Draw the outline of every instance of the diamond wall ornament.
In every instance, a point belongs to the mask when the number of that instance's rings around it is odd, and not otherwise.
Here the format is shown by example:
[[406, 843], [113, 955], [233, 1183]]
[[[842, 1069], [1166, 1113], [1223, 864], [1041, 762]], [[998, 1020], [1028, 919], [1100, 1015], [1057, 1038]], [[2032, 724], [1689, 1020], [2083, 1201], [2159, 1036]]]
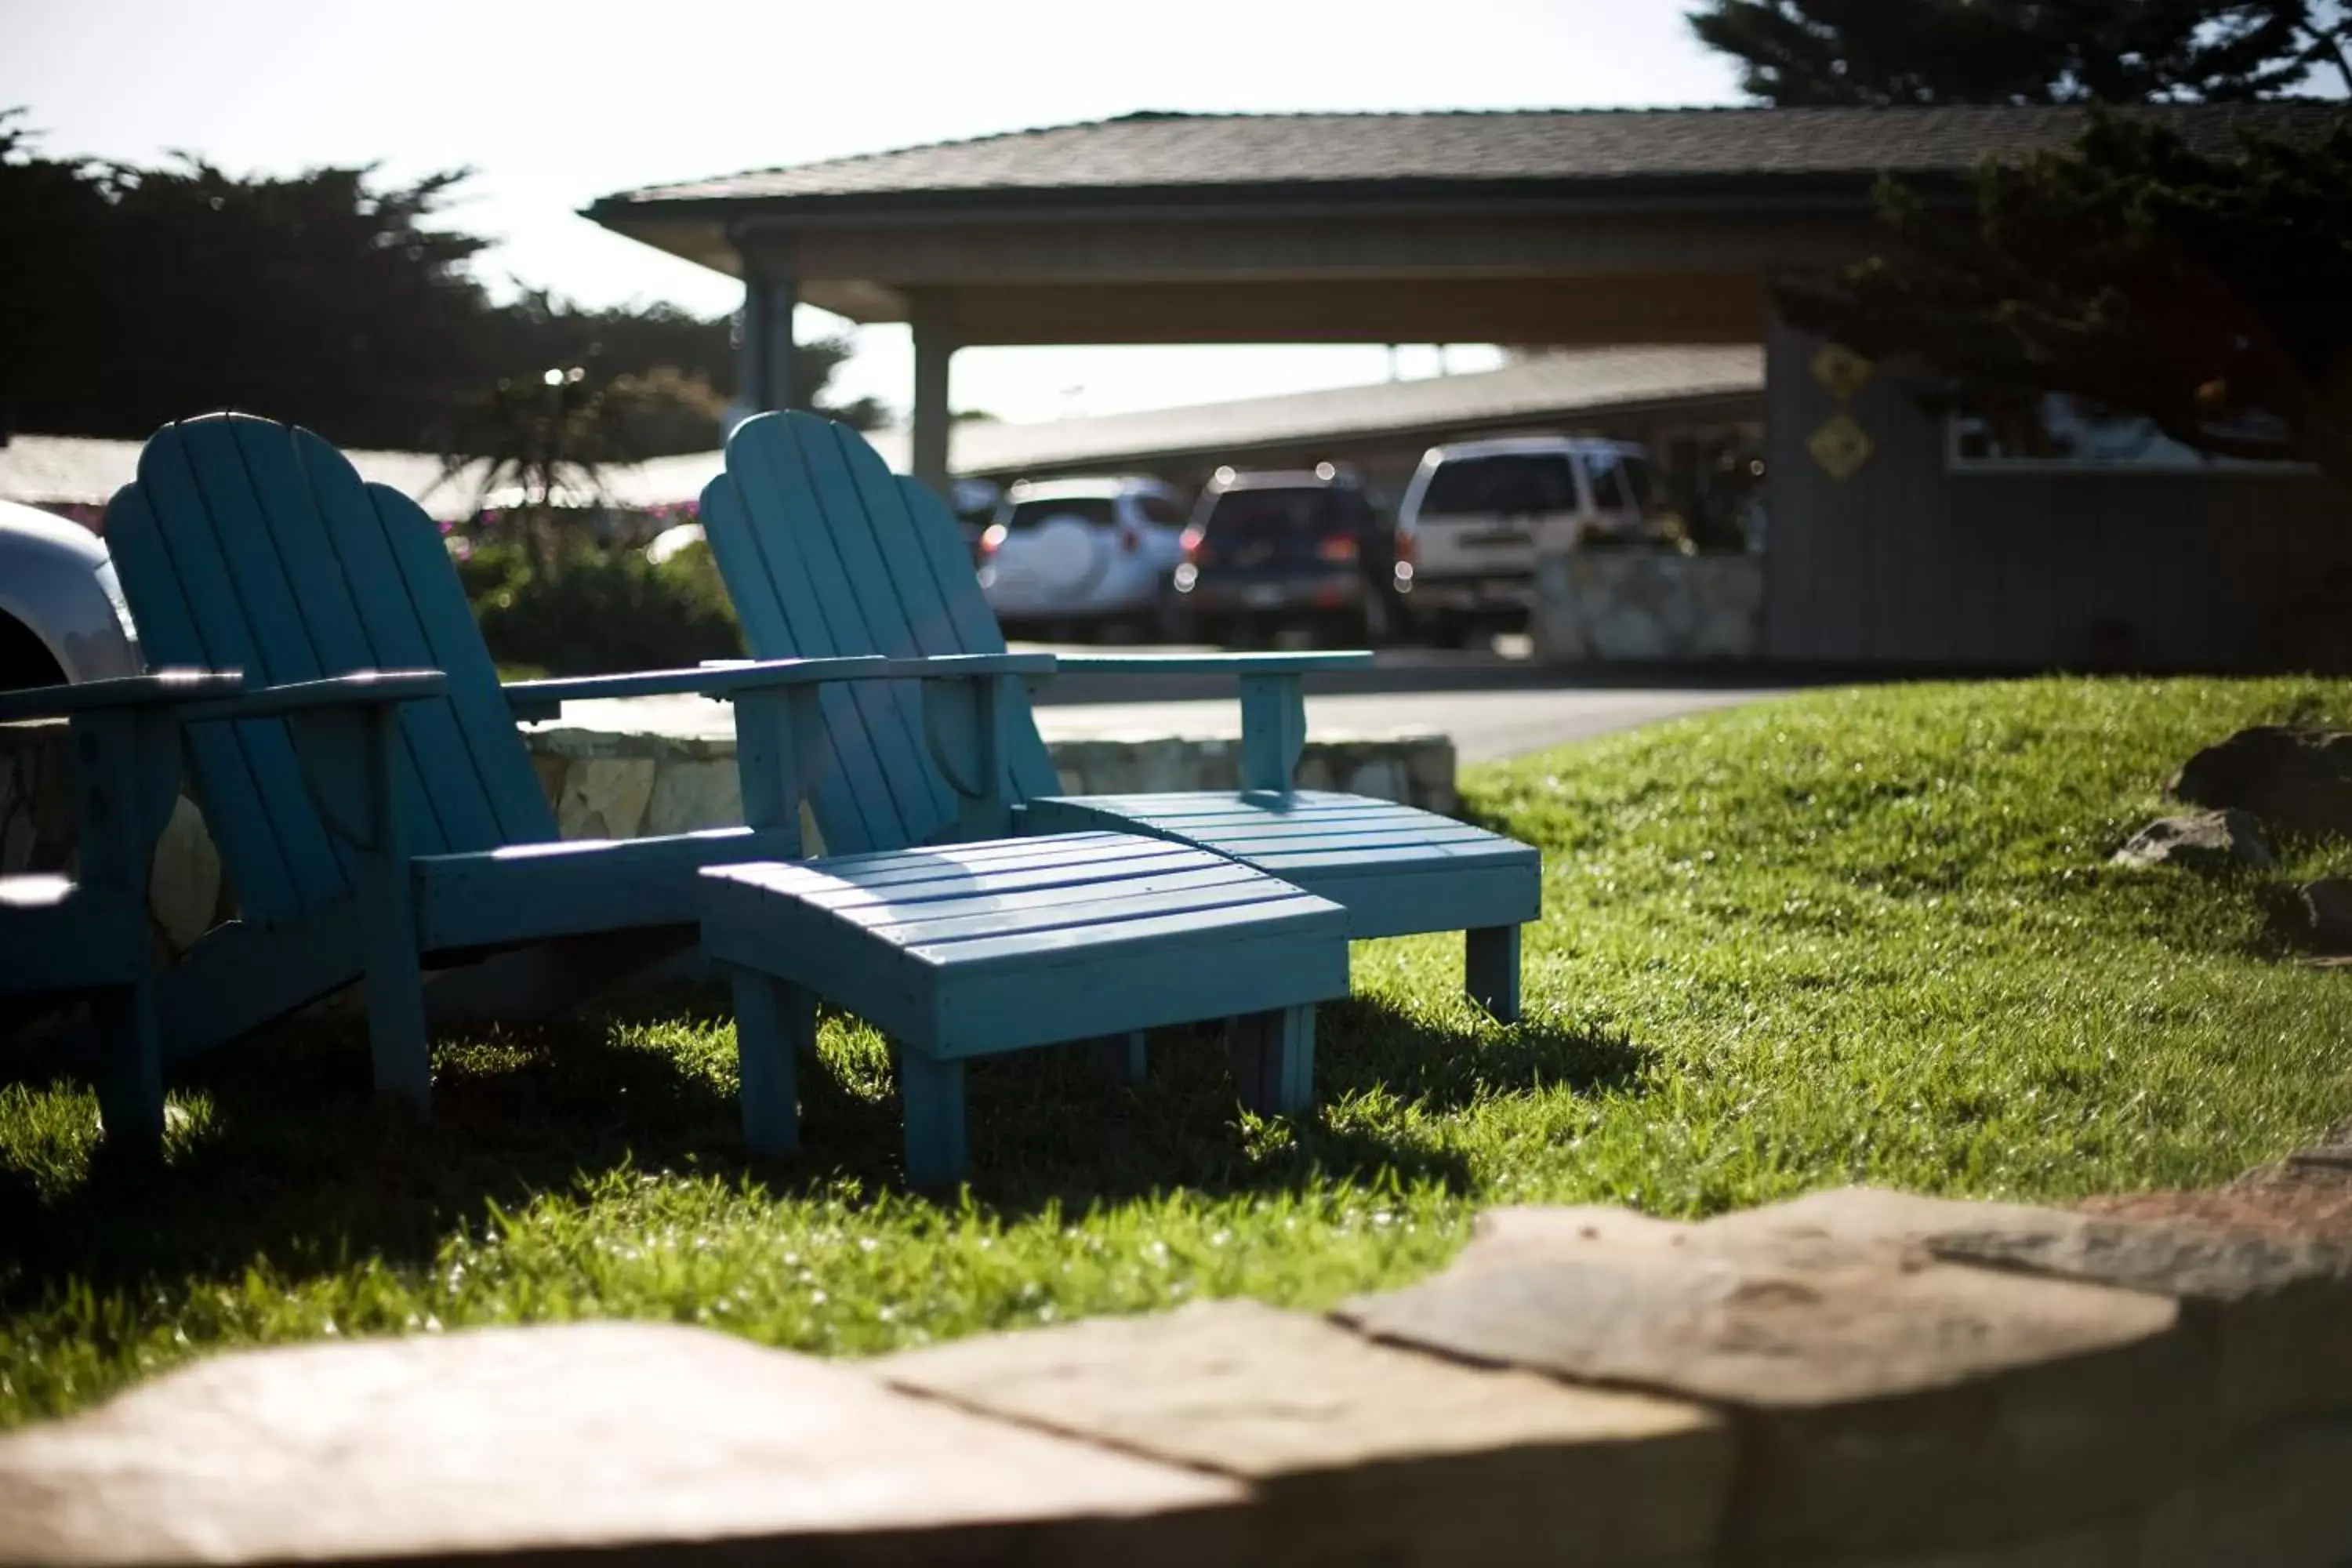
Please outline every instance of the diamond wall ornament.
[[1817, 382], [1833, 397], [1841, 401], [1850, 399], [1868, 384], [1874, 373], [1874, 362], [1843, 344], [1829, 342], [1823, 344], [1811, 358], [1811, 368]]
[[1862, 426], [1849, 416], [1842, 412], [1832, 416], [1813, 432], [1807, 444], [1808, 451], [1817, 464], [1834, 479], [1843, 482], [1864, 465], [1874, 450], [1874, 445]]

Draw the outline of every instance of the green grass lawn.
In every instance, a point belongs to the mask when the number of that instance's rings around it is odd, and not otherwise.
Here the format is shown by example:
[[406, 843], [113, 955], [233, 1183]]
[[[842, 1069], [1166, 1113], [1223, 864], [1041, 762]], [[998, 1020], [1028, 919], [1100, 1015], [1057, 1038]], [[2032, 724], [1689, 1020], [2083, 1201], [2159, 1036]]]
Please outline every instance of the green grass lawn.
[[909, 1196], [896, 1183], [896, 1109], [880, 1040], [845, 1019], [827, 1021], [798, 1162], [748, 1163], [733, 1137], [731, 1036], [720, 993], [665, 996], [560, 1026], [444, 1043], [429, 1131], [368, 1109], [364, 1047], [350, 1026], [295, 1028], [224, 1054], [176, 1085], [169, 1163], [146, 1172], [96, 1158], [91, 1098], [18, 1052], [0, 1086], [0, 1425], [83, 1405], [132, 1378], [217, 1345], [609, 1315], [697, 1321], [808, 1352], [856, 1354], [974, 1331], [1238, 1292], [1307, 1307], [1433, 1269], [1458, 1246], [1475, 1207], [1501, 1202], [1611, 1202], [1688, 1216], [1859, 1179], [1944, 1193], [2062, 1200], [2095, 1191], [2211, 1183], [2292, 1147], [2352, 1109], [2352, 974], [2304, 967], [2283, 912], [2289, 878], [2352, 869], [2352, 843], [2288, 845], [2279, 873], [2217, 881], [2110, 868], [2106, 856], [2159, 807], [2159, 786], [2181, 758], [2245, 723], [2352, 718], [2352, 681], [2043, 681], [1829, 690], [1645, 730], [1473, 773], [1465, 788], [1476, 815], [1545, 848], [1547, 918], [1527, 945], [1528, 1021], [1497, 1027], [1461, 1000], [1458, 937], [1366, 943], [1355, 953], [1356, 999], [1322, 1014], [1316, 1113], [1297, 1123], [1241, 1116], [1213, 1039], [1160, 1035], [1146, 1089], [1108, 1096], [1071, 1051], [982, 1063], [971, 1074], [973, 1190], [952, 1202]]

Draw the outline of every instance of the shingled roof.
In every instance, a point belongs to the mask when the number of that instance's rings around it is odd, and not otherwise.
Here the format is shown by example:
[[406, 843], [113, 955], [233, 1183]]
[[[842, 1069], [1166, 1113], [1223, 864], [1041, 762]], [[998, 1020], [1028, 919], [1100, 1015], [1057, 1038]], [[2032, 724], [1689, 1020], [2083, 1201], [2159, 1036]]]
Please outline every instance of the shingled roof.
[[[1989, 156], [2062, 147], [2083, 129], [2084, 112], [2073, 108], [1959, 106], [1916, 109], [1701, 109], [1364, 114], [1198, 115], [1155, 112], [883, 152], [618, 193], [593, 205], [592, 217], [676, 205], [742, 203], [861, 206], [951, 199], [1123, 194], [1325, 190], [1708, 183], [1959, 172]], [[2162, 106], [2136, 110], [2172, 126], [2195, 145], [2221, 152], [2249, 130], [2292, 135], [2312, 132], [2343, 111], [2341, 104], [2266, 103]]]

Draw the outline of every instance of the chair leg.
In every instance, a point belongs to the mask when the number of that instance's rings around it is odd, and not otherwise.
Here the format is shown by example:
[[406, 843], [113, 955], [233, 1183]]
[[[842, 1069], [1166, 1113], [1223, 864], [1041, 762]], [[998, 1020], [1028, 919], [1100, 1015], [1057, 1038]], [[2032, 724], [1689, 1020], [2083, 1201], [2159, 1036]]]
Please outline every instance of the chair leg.
[[1314, 1007], [1310, 1005], [1273, 1010], [1235, 1020], [1229, 1047], [1239, 1097], [1244, 1107], [1260, 1115], [1297, 1114], [1307, 1109], [1313, 1099]]
[[1145, 1080], [1148, 1068], [1146, 1035], [1139, 1031], [1099, 1037], [1088, 1042], [1089, 1053], [1100, 1079], [1109, 1088], [1140, 1088]]
[[735, 1003], [740, 1081], [740, 1106], [745, 1142], [753, 1152], [771, 1155], [789, 1154], [798, 1148], [796, 1053], [814, 1049], [816, 1023], [816, 1000], [813, 993], [762, 973], [729, 965]]
[[1470, 997], [1499, 1021], [1507, 1024], [1518, 1022], [1520, 1013], [1520, 929], [1517, 925], [1471, 930], [1465, 932], [1465, 987]]
[[927, 1188], [947, 1186], [964, 1175], [967, 1159], [964, 1105], [964, 1064], [961, 1058], [935, 1059], [903, 1047], [895, 1052], [902, 1101], [906, 1173], [909, 1186]]
[[365, 989], [373, 1081], [377, 1094], [405, 1103], [421, 1117], [430, 1116], [430, 1064], [422, 963], [411, 926], [404, 930], [371, 931], [365, 934]]
[[90, 1004], [91, 1032], [97, 1053], [94, 1076], [105, 1138], [112, 1152], [144, 1156], [160, 1152], [164, 1127], [162, 1033], [154, 984], [151, 981], [100, 993]]
[[361, 910], [361, 946], [374, 1087], [379, 1095], [404, 1102], [421, 1117], [430, 1116], [430, 1068], [424, 974], [409, 869], [404, 860], [385, 853], [365, 852], [354, 857]]

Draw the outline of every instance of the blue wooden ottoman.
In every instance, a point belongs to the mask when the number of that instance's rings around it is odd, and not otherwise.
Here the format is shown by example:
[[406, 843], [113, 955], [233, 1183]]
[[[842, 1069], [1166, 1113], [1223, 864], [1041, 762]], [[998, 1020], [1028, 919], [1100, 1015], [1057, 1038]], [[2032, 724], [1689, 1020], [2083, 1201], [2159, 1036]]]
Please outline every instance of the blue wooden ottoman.
[[1117, 829], [1197, 846], [1263, 870], [1348, 910], [1351, 936], [1361, 939], [1460, 929], [1465, 932], [1465, 984], [1473, 999], [1507, 1024], [1520, 1016], [1520, 926], [1540, 918], [1542, 858], [1536, 847], [1427, 811], [1361, 796], [1313, 790], [1246, 790], [1031, 799], [1019, 812], [1018, 831], [1058, 833], [1087, 828]]
[[964, 1170], [963, 1062], [970, 1058], [1084, 1039], [1139, 1058], [1141, 1030], [1162, 1026], [1233, 1018], [1234, 1065], [1243, 1102], [1265, 1114], [1302, 1110], [1312, 1097], [1313, 1005], [1349, 992], [1348, 918], [1342, 908], [1265, 872], [1196, 847], [1129, 833], [1084, 832], [784, 862], [749, 863], [701, 871], [703, 949], [734, 981], [746, 1140], [762, 1152], [788, 1152], [797, 1144], [794, 1052], [813, 1047], [819, 996], [874, 1024], [892, 1039], [902, 1095], [908, 1180], [921, 1186], [955, 1181]]

